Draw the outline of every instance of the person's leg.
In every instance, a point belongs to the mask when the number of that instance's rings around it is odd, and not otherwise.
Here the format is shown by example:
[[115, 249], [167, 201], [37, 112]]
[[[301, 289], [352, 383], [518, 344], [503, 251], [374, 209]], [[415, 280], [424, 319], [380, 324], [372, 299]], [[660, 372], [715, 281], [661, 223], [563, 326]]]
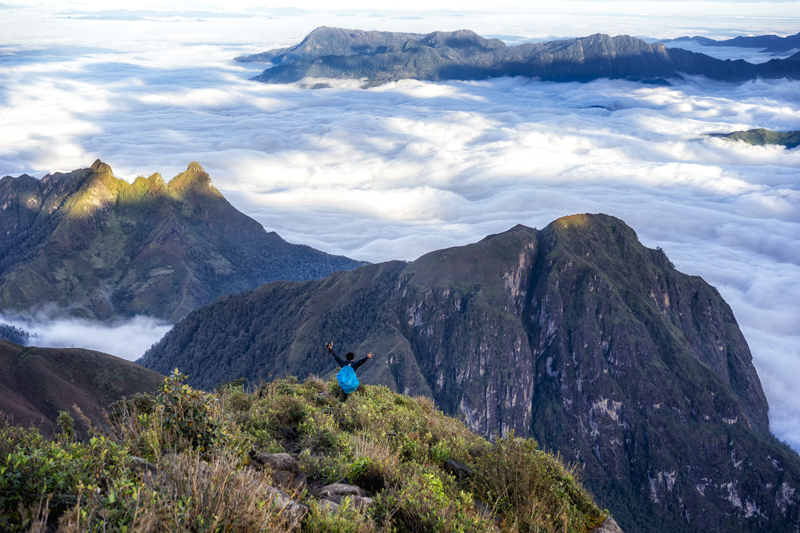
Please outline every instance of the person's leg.
[[347, 400], [347, 396], [349, 396], [340, 388], [339, 394], [339, 398], [341, 402], [345, 402]]

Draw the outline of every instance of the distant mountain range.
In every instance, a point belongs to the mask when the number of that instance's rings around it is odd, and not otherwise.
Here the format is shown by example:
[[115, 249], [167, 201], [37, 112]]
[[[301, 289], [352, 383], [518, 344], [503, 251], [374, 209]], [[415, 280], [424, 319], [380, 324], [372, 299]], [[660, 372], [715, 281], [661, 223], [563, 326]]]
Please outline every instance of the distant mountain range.
[[267, 281], [320, 279], [338, 270], [350, 270], [366, 263], [331, 255], [306, 246], [289, 244], [274, 232], [267, 232], [259, 223], [236, 210], [218, 191], [200, 165], [192, 162], [185, 171], [166, 183], [159, 174], [138, 178], [131, 184], [114, 176], [110, 167], [98, 160], [90, 168], [48, 175], [40, 180], [27, 175], [0, 179], [0, 311], [5, 313], [43, 310], [48, 313], [104, 320], [141, 314], [176, 322], [194, 309], [224, 296], [259, 286]]
[[722, 138], [732, 141], [743, 141], [748, 144], [761, 146], [766, 145], [780, 145], [790, 149], [797, 147], [800, 143], [800, 131], [780, 132], [776, 132], [761, 128], [745, 131], [736, 131], [728, 134], [720, 133], [711, 133], [707, 136]]
[[582, 38], [507, 46], [499, 39], [486, 39], [469, 30], [414, 34], [355, 30], [321, 27], [312, 32], [298, 45], [253, 55], [237, 57], [237, 61], [248, 62], [253, 61], [270, 62], [275, 65], [253, 79], [265, 83], [292, 83], [305, 79], [365, 79], [368, 85], [406, 79], [429, 80], [475, 80], [506, 76], [522, 76], [560, 82], [576, 81], [585, 82], [601, 78], [624, 79], [668, 85], [670, 79], [682, 79], [683, 75], [702, 75], [714, 80], [740, 82], [758, 78], [777, 78], [800, 79], [800, 61], [776, 59], [757, 65], [741, 60], [723, 60], [677, 48], [669, 49], [661, 43], [650, 44], [635, 37], [597, 34]]
[[[716, 40], [700, 36], [684, 36], [673, 39], [667, 39], [660, 41], [666, 43], [693, 42], [701, 44], [705, 46], [726, 47], [761, 48], [766, 52], [777, 53], [786, 52], [794, 50], [800, 50], [800, 33], [785, 37], [780, 37], [776, 35], [746, 36], [741, 36], [730, 39], [722, 40]], [[792, 57], [800, 60], [800, 52]]]
[[746, 531], [795, 531], [800, 525], [800, 457], [769, 434], [768, 406], [746, 342], [731, 311], [717, 291], [700, 278], [678, 273], [663, 252], [642, 247], [634, 231], [618, 219], [603, 215], [579, 215], [559, 219], [542, 230], [519, 226], [471, 245], [432, 252], [411, 263], [395, 261], [338, 273], [320, 281], [270, 283], [250, 292], [226, 298], [192, 312], [138, 361], [161, 374], [179, 367], [193, 385], [208, 389], [242, 376], [255, 382], [273, 375], [330, 375], [338, 366], [324, 354], [323, 343], [331, 340], [343, 351], [377, 355], [358, 372], [365, 383], [382, 383], [402, 393], [430, 396], [445, 413], [461, 415], [472, 430], [482, 435], [510, 433], [534, 437], [545, 447], [584, 467], [582, 477], [601, 505], [609, 509], [625, 531], [653, 532]]
[[154, 392], [165, 378], [157, 373], [135, 364], [104, 353], [77, 348], [63, 349], [26, 347], [0, 339], [0, 411], [13, 417], [15, 423], [22, 426], [37, 425], [44, 434], [50, 435], [60, 432], [56, 422], [60, 411], [67, 411], [74, 419], [78, 418], [71, 407], [76, 404], [94, 425], [104, 424], [103, 409], [113, 402], [139, 392]]

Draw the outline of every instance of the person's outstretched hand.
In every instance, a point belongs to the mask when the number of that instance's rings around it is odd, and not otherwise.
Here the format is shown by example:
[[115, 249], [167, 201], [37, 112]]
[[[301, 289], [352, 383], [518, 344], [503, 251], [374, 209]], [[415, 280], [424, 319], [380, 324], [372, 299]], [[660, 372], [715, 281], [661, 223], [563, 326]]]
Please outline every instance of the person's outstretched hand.
[[373, 353], [371, 352], [369, 353], [368, 353], [367, 357], [368, 359], [372, 357], [373, 355]]

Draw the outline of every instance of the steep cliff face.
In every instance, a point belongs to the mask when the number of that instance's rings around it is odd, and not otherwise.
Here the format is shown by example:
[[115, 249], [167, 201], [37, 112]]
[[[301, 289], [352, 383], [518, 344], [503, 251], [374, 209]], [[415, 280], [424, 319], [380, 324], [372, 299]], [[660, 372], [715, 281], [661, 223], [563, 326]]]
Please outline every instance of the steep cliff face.
[[98, 319], [144, 314], [176, 322], [191, 310], [222, 296], [278, 279], [319, 279], [337, 270], [351, 269], [364, 264], [347, 258], [328, 255], [305, 246], [291, 245], [230, 205], [215, 187], [197, 162], [167, 183], [157, 174], [128, 183], [113, 176], [111, 168], [98, 160], [91, 168], [49, 175], [39, 180], [26, 176], [0, 179], [0, 310], [8, 312], [48, 308], [53, 312]]
[[603, 215], [580, 215], [559, 219], [541, 231], [521, 226], [471, 245], [433, 252], [409, 264], [395, 262], [367, 266], [317, 282], [268, 284], [248, 294], [230, 297], [193, 312], [142, 358], [141, 364], [163, 373], [177, 366], [196, 384], [208, 388], [220, 381], [243, 376], [256, 380], [269, 375], [330, 373], [336, 366], [323, 356], [322, 344], [330, 340], [361, 355], [371, 350], [379, 355], [358, 371], [365, 382], [386, 384], [402, 393], [431, 395], [446, 413], [460, 413], [471, 428], [482, 435], [515, 433], [535, 437], [546, 447], [583, 466], [586, 483], [626, 531], [795, 530], [800, 526], [800, 458], [768, 434], [768, 407], [746, 343], [729, 308], [714, 288], [699, 278], [677, 272], [662, 251], [646, 249], [623, 221]]

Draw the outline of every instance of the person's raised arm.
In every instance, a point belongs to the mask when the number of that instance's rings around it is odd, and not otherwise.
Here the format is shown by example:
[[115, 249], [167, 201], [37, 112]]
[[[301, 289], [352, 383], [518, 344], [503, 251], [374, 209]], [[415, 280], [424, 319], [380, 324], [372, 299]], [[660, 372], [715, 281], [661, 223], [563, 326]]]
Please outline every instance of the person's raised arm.
[[369, 359], [373, 357], [373, 353], [371, 351], [367, 356], [352, 364], [352, 366], [354, 370], [361, 366], [363, 364]]
[[326, 346], [327, 352], [331, 354], [334, 358], [339, 366], [342, 367], [346, 366], [347, 363], [338, 357], [333, 349], [333, 343], [327, 343]]

